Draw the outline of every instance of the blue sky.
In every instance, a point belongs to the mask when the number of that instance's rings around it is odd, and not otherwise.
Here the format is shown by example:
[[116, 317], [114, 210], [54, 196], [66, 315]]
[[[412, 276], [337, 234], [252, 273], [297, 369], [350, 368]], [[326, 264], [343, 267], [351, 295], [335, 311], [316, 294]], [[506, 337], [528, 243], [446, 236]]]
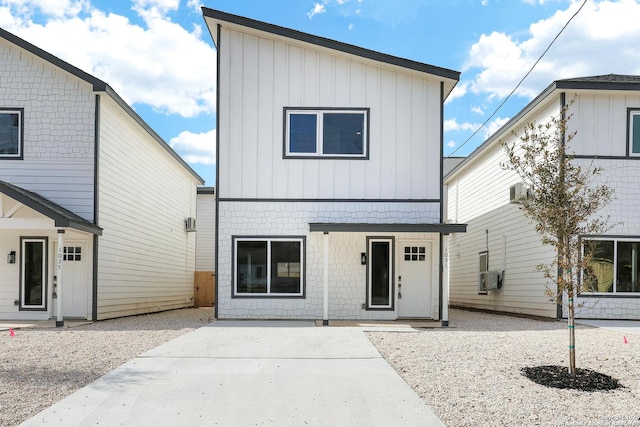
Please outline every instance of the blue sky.
[[[463, 72], [460, 81], [445, 104], [445, 155], [466, 156], [553, 81], [564, 78], [613, 73], [622, 74], [640, 74], [640, 0], [449, 0], [0, 0], [0, 26], [105, 81], [137, 111], [212, 187], [215, 182], [215, 50], [201, 13], [201, 6], [236, 14], [405, 58]], [[580, 8], [580, 11], [516, 92], [493, 117], [489, 119], [498, 106], [515, 87], [566, 23]]]

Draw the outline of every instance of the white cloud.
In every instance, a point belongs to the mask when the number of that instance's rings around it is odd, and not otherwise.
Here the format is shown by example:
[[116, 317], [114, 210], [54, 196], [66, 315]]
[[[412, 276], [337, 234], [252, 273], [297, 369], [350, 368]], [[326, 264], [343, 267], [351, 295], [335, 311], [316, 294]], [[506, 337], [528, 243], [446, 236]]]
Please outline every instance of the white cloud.
[[449, 140], [451, 141], [447, 142], [446, 146], [450, 148], [455, 148], [457, 144], [454, 140]]
[[325, 6], [327, 2], [321, 3], [316, 3], [311, 11], [307, 13], [307, 16], [311, 19], [316, 15], [321, 14], [326, 12], [326, 10]]
[[[640, 27], [637, 23], [637, 18], [640, 14], [640, 2], [633, 0], [589, 1], [563, 32], [532, 73], [515, 94], [528, 98], [534, 97], [552, 82], [559, 79], [611, 73], [626, 74], [640, 74], [640, 51], [637, 46], [640, 35]], [[526, 39], [519, 40], [514, 36], [498, 32], [483, 34], [471, 49], [467, 60], [463, 67], [463, 74], [473, 75], [470, 90], [474, 93], [486, 94], [490, 97], [502, 98], [509, 94], [544, 51], [555, 36], [578, 9], [583, 1], [573, 0], [568, 9], [557, 11], [553, 16], [530, 25]]]
[[474, 131], [480, 127], [480, 124], [476, 124], [467, 122], [460, 123], [455, 119], [449, 119], [444, 121], [443, 127], [445, 132], [454, 131], [466, 130], [464, 131]]
[[203, 133], [194, 133], [187, 131], [183, 131], [177, 136], [171, 139], [169, 143], [172, 148], [180, 153], [181, 157], [190, 164], [212, 165], [216, 163], [216, 129]]
[[485, 114], [483, 109], [481, 107], [475, 106], [471, 108], [471, 111], [475, 113], [480, 115], [484, 115]]
[[483, 128], [484, 138], [487, 139], [497, 131], [505, 124], [511, 119], [509, 118], [501, 118], [499, 117], [490, 122]]
[[[85, 1], [62, 0], [57, 2], [61, 6], [54, 15], [49, 10], [51, 0], [21, 0], [19, 7], [14, 4], [15, 0], [2, 0], [0, 8], [0, 26], [81, 69], [107, 82], [130, 104], [143, 103], [162, 113], [193, 117], [201, 113], [212, 113], [215, 109], [215, 50], [204, 41], [202, 27], [196, 27], [190, 31], [171, 21], [165, 13], [178, 7], [180, 0], [136, 0], [134, 8], [144, 22], [143, 26], [132, 23], [126, 17], [112, 13], [106, 14], [92, 7]], [[22, 12], [25, 8], [45, 15], [46, 22], [35, 21], [31, 12]]]
[[188, 0], [187, 2], [187, 6], [191, 8], [197, 13], [201, 13], [201, 9], [203, 5], [203, 3], [199, 0]]

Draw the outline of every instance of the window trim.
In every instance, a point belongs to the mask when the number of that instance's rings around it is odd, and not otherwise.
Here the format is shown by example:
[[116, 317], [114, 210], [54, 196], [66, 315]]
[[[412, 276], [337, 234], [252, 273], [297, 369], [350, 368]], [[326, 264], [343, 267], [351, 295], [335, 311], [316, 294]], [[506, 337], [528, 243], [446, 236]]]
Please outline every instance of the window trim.
[[[19, 311], [47, 311], [48, 295], [48, 282], [49, 284], [48, 273], [49, 264], [48, 255], [48, 237], [20, 237], [20, 280], [19, 299], [20, 303], [19, 307]], [[25, 305], [25, 275], [26, 273], [24, 264], [25, 262], [25, 245], [29, 242], [37, 242], [42, 244], [43, 253], [42, 256], [42, 291], [42, 304], [38, 305]]]
[[[288, 298], [306, 298], [306, 236], [232, 236], [232, 275], [231, 298]], [[300, 279], [300, 292], [296, 293], [242, 293], [238, 292], [237, 287], [238, 282], [237, 277], [237, 257], [238, 253], [237, 248], [237, 243], [244, 241], [260, 241], [271, 242], [275, 241], [284, 242], [300, 242], [300, 262], [301, 266]], [[268, 282], [271, 276], [270, 249], [268, 244], [267, 251], [267, 270], [266, 275]], [[267, 290], [269, 291], [269, 283], [267, 283]]]
[[[579, 296], [589, 297], [626, 298], [640, 298], [640, 292], [621, 292], [616, 290], [618, 285], [617, 280], [618, 270], [617, 266], [618, 260], [618, 242], [635, 242], [640, 243], [640, 236], [581, 236], [581, 242], [592, 241], [612, 241], [614, 245], [613, 250], [613, 277], [612, 292], [595, 292], [583, 291], [579, 293]], [[581, 243], [582, 252], [584, 255], [584, 243]]]
[[[366, 311], [391, 311], [395, 310], [395, 261], [395, 237], [393, 236], [376, 237], [372, 236], [367, 236], [367, 250], [366, 289]], [[371, 282], [372, 274], [371, 270], [373, 265], [372, 260], [372, 255], [371, 250], [372, 244], [377, 242], [383, 242], [388, 243], [389, 249], [389, 304], [383, 305], [373, 305], [372, 300], [372, 289]]]
[[[339, 160], [369, 160], [370, 136], [370, 108], [365, 107], [361, 108], [348, 107], [344, 108], [336, 107], [283, 107], [283, 159], [316, 159]], [[326, 155], [321, 152], [322, 148], [322, 139], [323, 131], [321, 118], [326, 113], [333, 113], [364, 114], [364, 122], [363, 150], [363, 154], [330, 154]], [[316, 141], [316, 153], [290, 153], [289, 148], [290, 135], [289, 128], [289, 116], [296, 113], [307, 114], [311, 115], [315, 114], [317, 118]]]
[[4, 108], [0, 107], [0, 114], [18, 114], [19, 125], [18, 146], [18, 154], [0, 154], [0, 160], [23, 160], [24, 144], [24, 108]]

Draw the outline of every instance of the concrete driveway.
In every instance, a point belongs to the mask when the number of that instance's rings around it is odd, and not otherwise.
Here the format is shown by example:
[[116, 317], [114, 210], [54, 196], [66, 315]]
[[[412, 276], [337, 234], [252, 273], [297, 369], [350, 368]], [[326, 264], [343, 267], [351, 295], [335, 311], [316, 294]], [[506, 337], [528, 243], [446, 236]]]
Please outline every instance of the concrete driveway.
[[217, 321], [158, 347], [130, 361], [25, 422], [22, 426], [255, 426], [444, 426], [432, 411], [386, 362], [365, 336], [364, 329], [359, 327], [318, 327], [312, 322]]

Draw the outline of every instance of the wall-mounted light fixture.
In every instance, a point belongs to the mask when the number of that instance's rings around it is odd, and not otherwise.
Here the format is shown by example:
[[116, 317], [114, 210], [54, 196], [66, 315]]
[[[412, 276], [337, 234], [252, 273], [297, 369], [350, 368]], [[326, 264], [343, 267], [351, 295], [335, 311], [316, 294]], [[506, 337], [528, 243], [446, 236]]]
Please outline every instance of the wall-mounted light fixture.
[[362, 252], [361, 255], [361, 265], [366, 265], [367, 263], [367, 256], [365, 252]]
[[16, 261], [16, 253], [15, 251], [11, 251], [7, 256], [7, 263], [12, 264], [14, 264]]

